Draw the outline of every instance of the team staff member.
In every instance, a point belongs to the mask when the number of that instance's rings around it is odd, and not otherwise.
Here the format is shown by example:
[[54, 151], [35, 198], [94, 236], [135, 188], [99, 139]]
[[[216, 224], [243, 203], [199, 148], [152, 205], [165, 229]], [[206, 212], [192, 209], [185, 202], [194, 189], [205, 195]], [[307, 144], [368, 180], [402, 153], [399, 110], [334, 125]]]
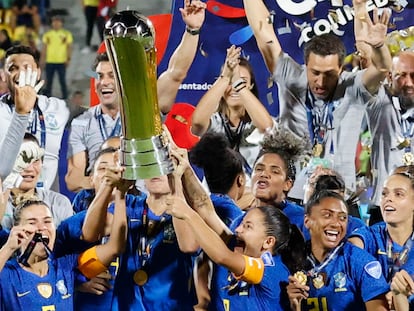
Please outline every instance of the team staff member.
[[[309, 139], [313, 147], [313, 156], [316, 162], [320, 158], [333, 163], [332, 167], [344, 178], [347, 188], [354, 191], [356, 186], [355, 175], [355, 152], [360, 133], [361, 123], [365, 110], [366, 103], [376, 94], [391, 67], [391, 57], [387, 47], [384, 43], [386, 36], [390, 13], [384, 10], [379, 20], [376, 10], [372, 21], [366, 10], [363, 14], [355, 14], [355, 20], [363, 18], [364, 26], [369, 30], [362, 36], [355, 32], [356, 39], [363, 41], [370, 45], [373, 51], [373, 63], [366, 69], [354, 73], [342, 71], [346, 50], [340, 38], [332, 34], [325, 34], [313, 37], [304, 47], [305, 65], [300, 65], [284, 52], [276, 36], [269, 12], [262, 0], [243, 0], [248, 21], [253, 30], [258, 45], [268, 69], [278, 86], [279, 93], [280, 119], [282, 124], [298, 136], [304, 139]], [[294, 198], [301, 200], [303, 196], [303, 187], [307, 175], [303, 171], [289, 195]], [[306, 168], [312, 167], [312, 161]]]
[[28, 132], [35, 136], [45, 151], [40, 186], [50, 189], [54, 183], [57, 173], [60, 146], [65, 126], [70, 114], [65, 101], [55, 98], [36, 94], [43, 85], [43, 81], [37, 82], [40, 76], [39, 61], [39, 53], [28, 46], [17, 45], [7, 50], [5, 58], [4, 75], [10, 94], [3, 95], [0, 99], [0, 140], [1, 150], [9, 150], [4, 155], [4, 163], [12, 163], [0, 172], [3, 179], [9, 174], [12, 169], [25, 133]]
[[[69, 190], [77, 192], [82, 189], [91, 189], [89, 174], [93, 166], [93, 162], [102, 143], [112, 136], [120, 136], [121, 130], [118, 100], [116, 90], [113, 70], [108, 58], [98, 55], [94, 68], [99, 76], [95, 81], [95, 88], [99, 98], [100, 104], [92, 108], [72, 121], [68, 152], [68, 170], [65, 179]], [[158, 103], [161, 113], [167, 114], [174, 103], [180, 84], [184, 80], [196, 54], [199, 40], [199, 33], [204, 21], [206, 4], [198, 0], [184, 0], [184, 8], [180, 9], [183, 21], [187, 25], [181, 41], [169, 60], [168, 68], [160, 75], [157, 81], [157, 93]]]

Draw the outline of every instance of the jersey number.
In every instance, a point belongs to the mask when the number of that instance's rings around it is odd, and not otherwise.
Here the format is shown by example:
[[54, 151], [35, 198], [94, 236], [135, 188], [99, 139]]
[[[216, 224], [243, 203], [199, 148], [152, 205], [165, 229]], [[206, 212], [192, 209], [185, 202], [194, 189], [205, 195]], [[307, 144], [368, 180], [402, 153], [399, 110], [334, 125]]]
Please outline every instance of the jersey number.
[[308, 311], [328, 311], [326, 297], [323, 297], [319, 299], [317, 298], [308, 298], [307, 301], [307, 305], [313, 307]]
[[226, 299], [223, 299], [223, 303], [224, 309], [226, 311], [230, 311], [230, 300]]

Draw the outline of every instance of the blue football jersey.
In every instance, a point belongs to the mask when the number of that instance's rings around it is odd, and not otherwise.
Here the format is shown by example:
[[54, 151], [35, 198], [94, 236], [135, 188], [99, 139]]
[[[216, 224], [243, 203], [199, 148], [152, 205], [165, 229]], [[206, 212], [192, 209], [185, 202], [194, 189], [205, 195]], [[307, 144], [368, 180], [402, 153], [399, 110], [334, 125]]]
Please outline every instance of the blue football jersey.
[[389, 291], [389, 287], [383, 275], [381, 265], [372, 255], [348, 242], [346, 242], [335, 258], [331, 261], [320, 271], [319, 276], [323, 278], [323, 287], [314, 284], [312, 277], [308, 277], [308, 281], [307, 285], [310, 286], [309, 297], [302, 302], [302, 310], [338, 311], [361, 310], [365, 310], [365, 302], [373, 299], [379, 295], [383, 294]]
[[[145, 268], [149, 280], [141, 287], [135, 283], [133, 278], [136, 271], [142, 268], [142, 259], [138, 254], [139, 236], [146, 197], [126, 195], [126, 200], [128, 224], [128, 233], [126, 249], [120, 259], [119, 270], [114, 287], [114, 298], [112, 304], [112, 310], [152, 310], [156, 311], [191, 310], [196, 303], [196, 298], [192, 281], [192, 275], [193, 259], [191, 254], [182, 253], [179, 248], [173, 225], [171, 216], [166, 216], [159, 231], [148, 241], [151, 246], [150, 258]], [[148, 209], [148, 220], [160, 221], [161, 217], [154, 214]], [[110, 211], [114, 210], [112, 205]]]
[[[386, 252], [387, 239], [386, 224], [382, 222], [369, 227], [360, 228], [352, 233], [352, 236], [356, 236], [360, 238], [364, 243], [364, 249], [375, 257], [381, 264], [383, 268], [383, 272], [386, 279], [389, 280], [391, 279], [389, 265], [387, 259], [387, 250]], [[406, 270], [410, 273], [414, 273], [414, 247], [412, 247], [408, 253], [408, 257], [406, 261], [400, 268]], [[393, 245], [394, 252], [398, 252], [398, 251], [403, 249], [403, 246], [398, 244], [394, 242]]]
[[49, 271], [43, 278], [37, 275], [22, 269], [16, 259], [12, 259], [8, 261], [3, 269], [0, 273], [0, 311], [39, 310], [45, 311], [64, 310], [73, 310], [74, 278], [74, 269], [76, 268], [78, 255], [75, 255], [70, 255], [58, 258], [49, 258]]
[[[56, 256], [63, 256], [67, 254], [74, 253], [78, 254], [99, 243], [90, 243], [81, 239], [82, 233], [82, 228], [86, 214], [86, 210], [84, 210], [63, 221], [59, 226], [57, 230], [54, 252]], [[76, 291], [74, 294], [74, 311], [80, 311], [87, 310], [104, 311], [111, 310], [110, 307], [113, 297], [113, 292], [112, 288], [110, 288], [101, 295]], [[119, 267], [119, 257], [109, 265], [108, 270], [114, 279], [108, 281], [113, 288], [114, 285], [114, 280]], [[75, 286], [88, 281], [89, 280], [76, 269]], [[108, 239], [105, 237], [101, 243]]]
[[213, 193], [209, 195], [213, 204], [217, 214], [224, 223], [228, 226], [238, 217], [244, 214], [243, 213], [243, 212], [229, 196], [225, 195], [217, 194], [213, 194]]
[[215, 269], [212, 280], [211, 289], [211, 302], [208, 310], [234, 311], [245, 310], [261, 311], [268, 310], [280, 311], [278, 310], [289, 310], [289, 302], [286, 293], [286, 286], [288, 283], [289, 272], [287, 268], [282, 262], [280, 256], [271, 256], [270, 253], [266, 253], [261, 256], [265, 266], [262, 281], [258, 284], [250, 284], [241, 280], [236, 280], [228, 270], [222, 266], [215, 265]]

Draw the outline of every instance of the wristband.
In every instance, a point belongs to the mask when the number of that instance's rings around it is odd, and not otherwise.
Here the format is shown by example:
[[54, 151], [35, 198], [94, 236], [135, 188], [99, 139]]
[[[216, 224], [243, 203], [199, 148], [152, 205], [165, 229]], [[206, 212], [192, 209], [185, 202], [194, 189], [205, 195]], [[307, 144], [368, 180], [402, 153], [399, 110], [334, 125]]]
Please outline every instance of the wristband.
[[199, 35], [200, 33], [200, 27], [199, 29], [195, 29], [189, 28], [187, 25], [186, 27], [186, 32], [192, 35]]
[[237, 89], [234, 90], [237, 92], [237, 93], [241, 91], [242, 89], [246, 88], [246, 84], [242, 84], [242, 86]]
[[[236, 90], [237, 92], [243, 88], [246, 86], [246, 81], [240, 78], [241, 79], [239, 79], [232, 83], [232, 88]], [[242, 88], [240, 88], [241, 86]]]
[[383, 47], [385, 43], [384, 42], [375, 46], [372, 47], [376, 49]]

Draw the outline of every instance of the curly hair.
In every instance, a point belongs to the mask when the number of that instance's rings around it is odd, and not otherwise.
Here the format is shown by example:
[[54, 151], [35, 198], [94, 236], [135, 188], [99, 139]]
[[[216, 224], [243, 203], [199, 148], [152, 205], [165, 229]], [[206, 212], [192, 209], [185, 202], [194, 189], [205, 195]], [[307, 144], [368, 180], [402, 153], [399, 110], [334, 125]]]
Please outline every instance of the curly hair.
[[269, 153], [276, 154], [280, 156], [284, 162], [287, 169], [287, 178], [295, 182], [296, 169], [294, 163], [298, 160], [308, 152], [310, 148], [309, 139], [305, 138], [305, 139], [297, 137], [293, 133], [282, 127], [276, 127], [272, 132], [268, 132], [264, 137], [261, 143], [261, 148], [255, 161], [255, 164], [258, 159], [264, 155]]

